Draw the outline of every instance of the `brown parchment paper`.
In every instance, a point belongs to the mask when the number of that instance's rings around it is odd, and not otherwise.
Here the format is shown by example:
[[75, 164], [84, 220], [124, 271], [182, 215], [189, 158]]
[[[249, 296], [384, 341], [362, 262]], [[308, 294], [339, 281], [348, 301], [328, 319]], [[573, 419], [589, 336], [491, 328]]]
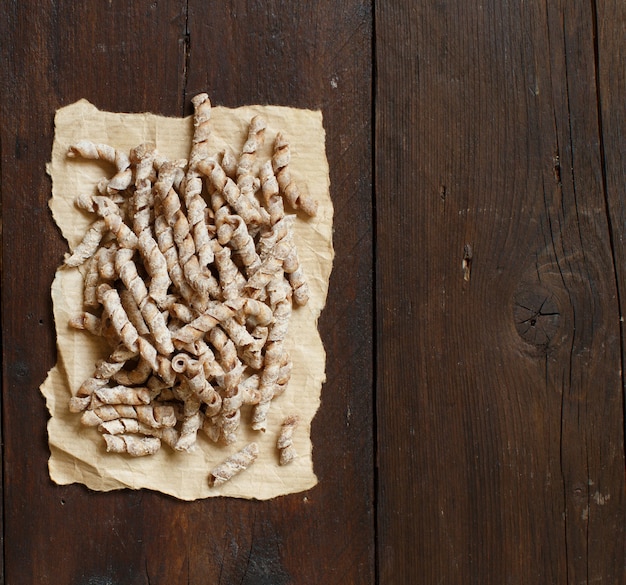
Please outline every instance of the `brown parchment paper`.
[[[292, 376], [286, 392], [272, 402], [266, 433], [250, 430], [243, 410], [238, 443], [228, 446], [215, 445], [199, 431], [196, 446], [190, 453], [178, 453], [164, 445], [155, 456], [136, 458], [124, 455], [106, 453], [103, 440], [97, 430], [80, 425], [80, 415], [69, 413], [68, 401], [86, 378], [92, 375], [96, 360], [108, 356], [105, 345], [88, 333], [71, 329], [67, 325], [69, 317], [82, 310], [82, 275], [79, 269], [58, 268], [51, 288], [57, 336], [58, 361], [41, 387], [51, 416], [48, 426], [50, 452], [49, 469], [51, 479], [58, 484], [81, 483], [94, 490], [106, 491], [123, 488], [156, 490], [186, 501], [220, 495], [245, 498], [267, 499], [312, 488], [317, 481], [313, 468], [310, 424], [320, 404], [321, 385], [325, 380], [325, 353], [317, 328], [317, 320], [325, 303], [333, 258], [332, 235], [333, 208], [329, 193], [329, 177], [321, 112], [274, 106], [247, 106], [235, 109], [213, 107], [211, 146], [216, 154], [229, 145], [236, 154], [244, 144], [250, 119], [261, 113], [268, 122], [265, 145], [258, 153], [258, 162], [268, 160], [276, 132], [282, 131], [290, 141], [292, 154], [291, 171], [298, 184], [319, 202], [318, 216], [310, 219], [300, 214], [294, 226], [299, 255], [311, 289], [311, 298], [305, 307], [294, 308], [286, 343], [293, 360]], [[95, 217], [78, 210], [72, 202], [80, 193], [92, 193], [99, 179], [114, 174], [112, 166], [99, 162], [67, 158], [66, 153], [70, 144], [82, 139], [105, 143], [126, 151], [144, 142], [153, 141], [161, 153], [171, 159], [188, 158], [193, 128], [192, 118], [167, 118], [150, 114], [129, 114], [102, 112], [84, 99], [58, 110], [55, 119], [55, 137], [48, 172], [52, 179], [52, 196], [49, 205], [55, 220], [73, 250]], [[249, 469], [217, 488], [208, 487], [208, 474], [213, 467], [251, 441], [259, 444], [259, 458]], [[283, 417], [296, 412], [302, 420], [293, 438], [298, 457], [288, 466], [279, 466], [276, 441]]]

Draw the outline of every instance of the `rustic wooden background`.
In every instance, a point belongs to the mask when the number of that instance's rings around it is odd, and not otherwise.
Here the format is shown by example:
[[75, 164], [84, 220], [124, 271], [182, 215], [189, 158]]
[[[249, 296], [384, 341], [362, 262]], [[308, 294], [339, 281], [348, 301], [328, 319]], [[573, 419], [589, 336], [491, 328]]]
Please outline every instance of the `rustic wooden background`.
[[[261, 584], [581, 584], [626, 582], [623, 316], [626, 306], [626, 4], [620, 0], [447, 0], [324, 1], [313, 3], [177, 0], [91, 2], [4, 0], [0, 14], [1, 183], [3, 227], [2, 316], [3, 583], [93, 585], [182, 583]], [[49, 286], [66, 248], [46, 206], [51, 190], [44, 166], [50, 157], [55, 109], [84, 97], [102, 109], [182, 116], [191, 113], [190, 96], [206, 90], [217, 105], [268, 103], [323, 110], [335, 213], [335, 266], [320, 329], [328, 353], [327, 380], [313, 428], [314, 464], [320, 483], [308, 492], [264, 502], [217, 499], [186, 503], [149, 492], [93, 493], [80, 486], [55, 487], [47, 473], [46, 407], [37, 389], [56, 360]]]

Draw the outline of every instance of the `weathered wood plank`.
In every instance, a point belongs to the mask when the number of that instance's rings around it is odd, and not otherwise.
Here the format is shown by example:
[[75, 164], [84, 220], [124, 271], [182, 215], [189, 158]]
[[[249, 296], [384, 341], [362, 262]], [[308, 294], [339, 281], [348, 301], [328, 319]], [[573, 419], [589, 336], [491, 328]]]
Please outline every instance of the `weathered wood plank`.
[[[329, 582], [372, 583], [374, 579], [372, 395], [373, 380], [371, 143], [372, 15], [368, 4], [328, 2], [290, 12], [277, 3], [233, 3], [215, 8], [200, 2], [123, 3], [115, 0], [107, 3], [7, 3], [0, 26], [2, 70], [2, 187], [4, 231], [3, 262], [3, 371], [5, 580], [9, 583], [205, 583], [296, 583]], [[36, 389], [56, 359], [49, 289], [54, 271], [66, 248], [46, 208], [51, 186], [44, 172], [51, 151], [54, 110], [83, 97], [108, 111], [150, 111], [174, 116], [191, 113], [190, 97], [199, 91], [208, 91], [215, 103], [233, 106], [249, 103], [271, 103], [321, 109], [324, 115], [336, 224], [336, 260], [328, 303], [319, 325], [329, 356], [322, 408], [313, 425], [314, 463], [320, 484], [310, 492], [262, 503], [226, 499], [184, 503], [146, 491], [96, 494], [78, 486], [57, 487], [47, 477], [46, 405]]]
[[5, 579], [7, 583], [147, 583], [142, 549], [169, 529], [159, 527], [158, 521], [170, 518], [142, 510], [140, 493], [94, 494], [78, 486], [54, 487], [47, 473], [48, 450], [46, 428], [47, 412], [38, 388], [56, 359], [50, 290], [53, 274], [67, 248], [49, 213], [50, 182], [44, 171], [51, 154], [54, 110], [83, 97], [103, 109], [137, 111], [149, 110], [176, 115], [182, 114], [182, 64], [184, 55], [180, 41], [184, 36], [184, 2], [128, 3], [115, 1], [100, 3], [56, 3], [4, 2], [0, 29], [2, 66], [1, 71], [3, 250], [2, 291], [4, 489]]
[[[605, 209], [595, 75], [593, 5], [536, 2], [527, 3], [424, 3], [384, 2], [376, 4], [377, 89], [376, 160], [378, 355], [377, 403], [379, 476], [378, 545], [381, 583], [529, 583], [621, 582], [624, 569], [624, 468], [620, 325], [610, 228]], [[605, 40], [614, 25], [613, 42], [618, 43], [619, 20], [602, 19]]]

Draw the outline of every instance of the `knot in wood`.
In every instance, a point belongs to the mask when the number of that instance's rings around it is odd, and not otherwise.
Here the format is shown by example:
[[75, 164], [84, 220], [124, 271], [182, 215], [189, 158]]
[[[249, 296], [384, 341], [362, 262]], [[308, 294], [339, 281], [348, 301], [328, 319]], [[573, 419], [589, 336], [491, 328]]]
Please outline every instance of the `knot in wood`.
[[555, 336], [559, 328], [560, 320], [560, 312], [553, 294], [542, 286], [526, 284], [519, 287], [514, 298], [513, 315], [516, 329], [521, 338], [526, 342], [534, 346], [547, 348]]

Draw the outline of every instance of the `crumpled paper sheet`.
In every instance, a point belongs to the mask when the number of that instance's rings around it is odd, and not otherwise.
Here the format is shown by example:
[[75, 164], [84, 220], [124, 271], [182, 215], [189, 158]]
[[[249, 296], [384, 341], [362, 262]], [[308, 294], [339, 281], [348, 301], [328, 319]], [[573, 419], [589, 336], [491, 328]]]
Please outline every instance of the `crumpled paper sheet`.
[[[94, 490], [105, 491], [123, 488], [156, 490], [183, 500], [192, 500], [214, 496], [266, 499], [310, 489], [318, 482], [313, 469], [310, 424], [320, 404], [321, 385], [325, 380], [325, 353], [317, 328], [317, 320], [325, 304], [333, 258], [332, 235], [333, 208], [329, 192], [329, 177], [321, 112], [274, 106], [248, 106], [235, 109], [213, 107], [211, 145], [217, 154], [228, 144], [236, 153], [244, 144], [250, 119], [260, 113], [268, 122], [265, 144], [258, 157], [259, 162], [268, 159], [276, 132], [282, 131], [290, 141], [292, 153], [291, 174], [319, 203], [318, 216], [312, 219], [300, 214], [294, 226], [299, 255], [311, 289], [311, 299], [305, 307], [294, 308], [286, 344], [293, 359], [293, 371], [287, 391], [273, 401], [265, 433], [250, 430], [243, 410], [238, 443], [229, 446], [215, 445], [200, 430], [195, 448], [189, 453], [177, 453], [164, 444], [156, 455], [142, 458], [106, 453], [102, 438], [96, 429], [81, 426], [80, 415], [68, 412], [68, 401], [84, 380], [92, 375], [96, 360], [108, 356], [106, 345], [88, 333], [68, 328], [69, 317], [82, 310], [82, 275], [79, 269], [58, 268], [52, 287], [52, 295], [57, 335], [58, 361], [41, 387], [51, 415], [48, 425], [50, 451], [49, 468], [51, 479], [58, 484], [81, 483]], [[144, 142], [154, 142], [161, 153], [172, 159], [188, 157], [193, 129], [192, 118], [169, 118], [147, 114], [126, 114], [102, 112], [84, 99], [58, 110], [55, 119], [55, 137], [48, 172], [52, 179], [52, 197], [49, 203], [54, 219], [73, 250], [95, 217], [78, 210], [72, 202], [80, 193], [93, 193], [99, 178], [114, 175], [114, 168], [106, 163], [67, 158], [66, 153], [70, 144], [82, 139], [105, 143], [126, 151]], [[259, 457], [251, 467], [219, 487], [209, 488], [208, 477], [211, 468], [252, 441], [259, 443]], [[295, 412], [302, 419], [293, 439], [298, 456], [290, 465], [279, 466], [276, 442], [282, 419]]]

